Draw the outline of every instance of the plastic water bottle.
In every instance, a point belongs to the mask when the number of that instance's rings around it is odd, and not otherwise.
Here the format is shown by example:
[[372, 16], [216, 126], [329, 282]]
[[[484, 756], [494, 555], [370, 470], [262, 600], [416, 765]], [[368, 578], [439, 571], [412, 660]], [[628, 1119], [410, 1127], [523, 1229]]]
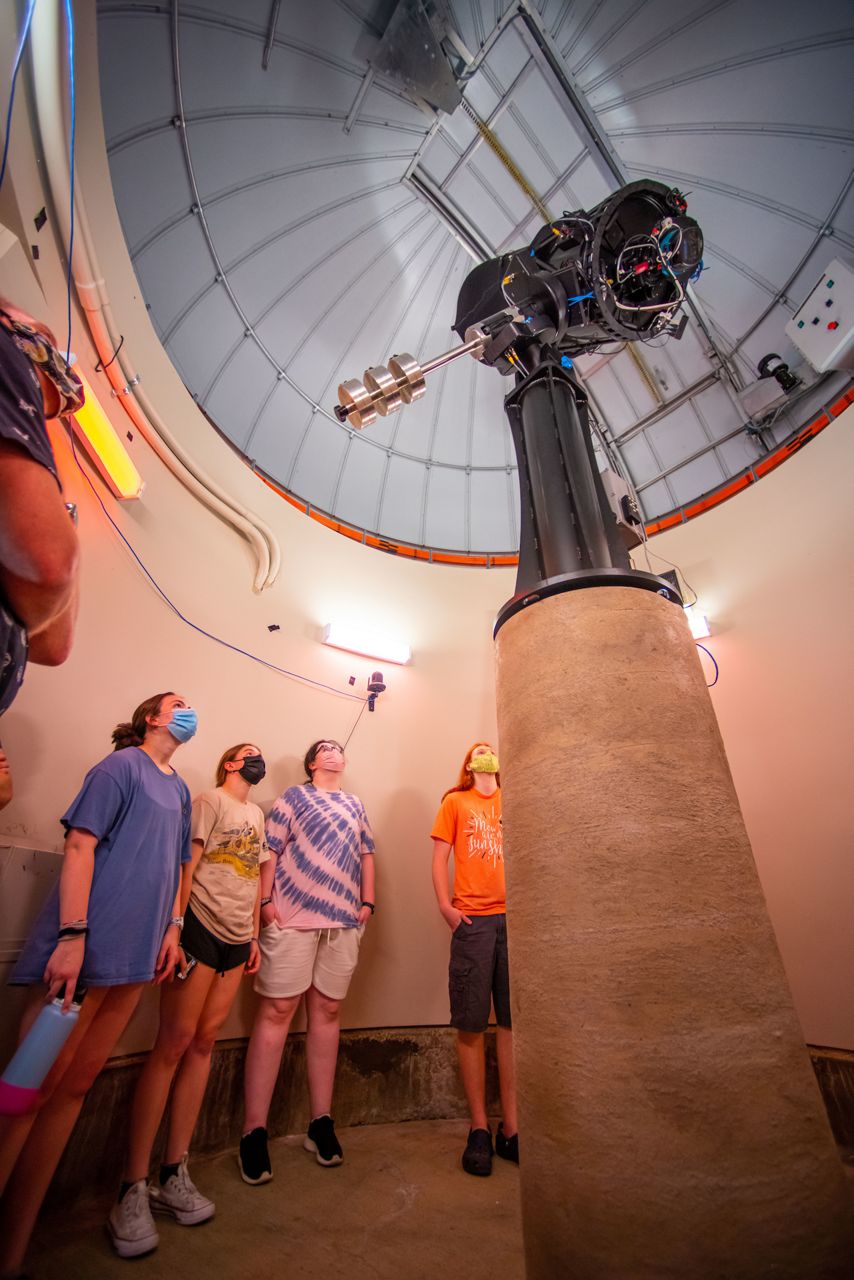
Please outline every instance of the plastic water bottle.
[[32, 1109], [38, 1099], [39, 1089], [77, 1023], [86, 988], [78, 984], [68, 1013], [61, 1012], [64, 997], [60, 996], [44, 1006], [0, 1078], [0, 1114], [10, 1116], [21, 1115]]

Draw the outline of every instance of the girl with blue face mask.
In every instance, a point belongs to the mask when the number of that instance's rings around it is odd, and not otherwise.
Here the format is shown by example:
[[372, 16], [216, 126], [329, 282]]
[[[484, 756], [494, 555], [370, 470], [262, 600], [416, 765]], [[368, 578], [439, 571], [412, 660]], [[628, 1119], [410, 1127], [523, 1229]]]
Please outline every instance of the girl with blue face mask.
[[[214, 1217], [215, 1204], [194, 1185], [188, 1170], [188, 1151], [206, 1088], [214, 1044], [237, 994], [244, 974], [255, 974], [259, 966], [260, 869], [269, 858], [264, 829], [264, 813], [249, 795], [253, 786], [264, 778], [266, 769], [261, 748], [249, 741], [226, 749], [215, 770], [216, 787], [194, 797], [192, 812], [193, 859], [182, 892], [184, 966], [176, 981], [162, 986], [158, 1035], [137, 1085], [132, 1109], [129, 1142], [120, 1194], [109, 1215], [108, 1228], [116, 1252], [122, 1257], [136, 1257], [157, 1247], [159, 1236], [152, 1214], [171, 1216], [178, 1224], [192, 1226]], [[159, 1175], [147, 1182], [153, 1147], [170, 1094], [169, 1117]]]
[[0, 1142], [0, 1193], [5, 1189], [0, 1216], [0, 1274], [17, 1274], [22, 1269], [26, 1247], [41, 1204], [87, 1092], [128, 1023], [145, 984], [170, 978], [180, 955], [180, 868], [191, 860], [191, 799], [189, 789], [170, 764], [175, 751], [195, 732], [196, 714], [181, 696], [167, 692], [148, 699], [137, 708], [130, 722], [118, 725], [112, 734], [115, 750], [87, 773], [80, 791], [61, 819], [67, 835], [60, 882], [49, 894], [12, 973], [10, 983], [35, 987], [21, 1028], [25, 1034], [46, 999], [63, 996], [66, 1010], [79, 983], [88, 989], [76, 1026], [43, 1084], [38, 1109], [9, 1123]]

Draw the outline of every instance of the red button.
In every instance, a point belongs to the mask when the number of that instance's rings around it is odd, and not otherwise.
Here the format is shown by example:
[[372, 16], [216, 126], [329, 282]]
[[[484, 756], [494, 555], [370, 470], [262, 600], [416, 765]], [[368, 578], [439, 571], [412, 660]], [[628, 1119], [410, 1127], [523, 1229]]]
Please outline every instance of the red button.
[[829, 322], [827, 326], [828, 330], [835, 330], [839, 327], [839, 323], [835, 321], [831, 321], [833, 322]]

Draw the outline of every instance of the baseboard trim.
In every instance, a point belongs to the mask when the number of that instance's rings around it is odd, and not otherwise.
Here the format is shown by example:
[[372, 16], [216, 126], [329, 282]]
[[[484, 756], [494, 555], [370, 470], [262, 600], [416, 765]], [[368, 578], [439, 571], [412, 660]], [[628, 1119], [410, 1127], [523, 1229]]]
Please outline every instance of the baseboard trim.
[[[454, 1032], [445, 1026], [342, 1031], [334, 1104], [335, 1121], [339, 1126], [466, 1118], [467, 1112], [457, 1068]], [[140, 1054], [111, 1060], [91, 1090], [51, 1188], [50, 1199], [116, 1187], [120, 1178], [133, 1090], [146, 1055]], [[214, 1053], [210, 1079], [193, 1143], [194, 1154], [210, 1154], [237, 1147], [243, 1123], [243, 1067], [247, 1042], [244, 1038], [219, 1042]], [[808, 1047], [835, 1139], [842, 1149], [854, 1149], [854, 1052], [819, 1046]], [[288, 1039], [270, 1116], [269, 1131], [272, 1137], [304, 1132], [308, 1122], [304, 1034], [295, 1034]], [[487, 1036], [487, 1081], [491, 1110], [499, 1109], [493, 1033]], [[155, 1160], [164, 1136], [162, 1130], [155, 1145]]]

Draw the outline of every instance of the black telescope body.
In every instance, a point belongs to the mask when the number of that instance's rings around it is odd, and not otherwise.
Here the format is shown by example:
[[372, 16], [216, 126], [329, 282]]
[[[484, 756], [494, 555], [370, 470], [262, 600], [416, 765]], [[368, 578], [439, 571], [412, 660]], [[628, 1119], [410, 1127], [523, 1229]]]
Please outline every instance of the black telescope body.
[[593, 450], [585, 390], [572, 361], [605, 345], [681, 335], [688, 318], [675, 319], [686, 298], [687, 284], [702, 271], [703, 236], [681, 192], [649, 179], [623, 186], [593, 209], [568, 212], [542, 227], [529, 245], [481, 263], [468, 274], [460, 291], [454, 328], [463, 345], [423, 363], [405, 352], [339, 386], [338, 421], [360, 430], [426, 395], [426, 376], [466, 353], [516, 380], [504, 402], [517, 454], [521, 505], [521, 530], [516, 594], [499, 614], [496, 629], [513, 613], [547, 595], [580, 587], [618, 584], [654, 590], [681, 604], [677, 593], [667, 580], [632, 569], [627, 548], [638, 538], [623, 533], [627, 523], [642, 526], [632, 495], [622, 495], [620, 525], [606, 493]]
[[703, 237], [680, 192], [653, 181], [638, 181], [619, 190], [592, 210], [568, 213], [543, 227], [528, 246], [477, 265], [467, 276], [460, 291], [454, 329], [465, 341], [478, 328], [486, 337], [479, 360], [515, 378], [516, 386], [504, 400], [518, 461], [521, 505], [520, 556], [515, 595], [499, 613], [496, 631], [509, 616], [546, 595], [581, 587], [618, 584], [656, 590], [678, 603], [678, 595], [666, 580], [633, 569], [596, 463], [588, 421], [587, 396], [573, 366], [573, 358], [610, 343], [639, 341], [683, 331], [672, 322], [685, 299], [687, 283], [702, 270]]

